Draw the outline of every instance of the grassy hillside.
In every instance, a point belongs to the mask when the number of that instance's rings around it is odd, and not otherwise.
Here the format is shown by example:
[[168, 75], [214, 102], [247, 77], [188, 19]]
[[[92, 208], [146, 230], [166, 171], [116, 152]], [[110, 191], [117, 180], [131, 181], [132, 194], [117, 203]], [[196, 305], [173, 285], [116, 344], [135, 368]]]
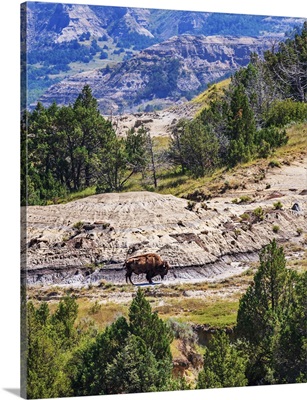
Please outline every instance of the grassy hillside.
[[[249, 180], [251, 184], [256, 180], [261, 178], [260, 170], [267, 169], [270, 163], [284, 164], [288, 164], [307, 155], [307, 123], [300, 123], [287, 126], [286, 131], [289, 139], [287, 144], [279, 148], [268, 158], [256, 159], [244, 164], [241, 164], [231, 169], [224, 167], [218, 169], [211, 174], [197, 179], [187, 174], [182, 174], [179, 168], [168, 169], [163, 165], [157, 169], [158, 186], [155, 190], [150, 180], [149, 183], [142, 184], [142, 177], [141, 173], [135, 175], [124, 191], [135, 191], [146, 190], [155, 191], [161, 194], [171, 194], [178, 197], [185, 197], [196, 191], [202, 191], [209, 196], [213, 197], [221, 194], [228, 190], [239, 188], [242, 182], [242, 176], [246, 175], [246, 170], [254, 171], [254, 174], [249, 174]], [[66, 198], [58, 199], [58, 203], [68, 202], [96, 194], [95, 193], [97, 187], [93, 186], [82, 191], [70, 194]], [[169, 137], [153, 137], [155, 153], [160, 153], [167, 150]], [[198, 102], [202, 99], [204, 104], [208, 98], [209, 90], [202, 94]], [[223, 81], [219, 88], [222, 88], [227, 84]]]
[[209, 106], [210, 101], [214, 100], [220, 97], [223, 93], [224, 89], [228, 88], [229, 85], [231, 80], [230, 78], [224, 80], [217, 83], [213, 83], [209, 85], [208, 89], [201, 93], [197, 96], [191, 101], [191, 104], [196, 104], [201, 105], [201, 109], [202, 109]]
[[[267, 168], [270, 163], [276, 161], [281, 164], [288, 164], [302, 157], [307, 154], [307, 123], [289, 125], [286, 129], [289, 140], [287, 144], [279, 148], [268, 158], [256, 159], [247, 163], [238, 165], [232, 169], [222, 168], [216, 170], [213, 174], [196, 179], [190, 176], [174, 172], [172, 173], [161, 173], [159, 183], [158, 192], [162, 194], [169, 193], [179, 197], [185, 196], [189, 193], [203, 189], [213, 196], [221, 193], [226, 182], [232, 182], [233, 187], [240, 184], [239, 173], [249, 168], [255, 170], [263, 168]], [[252, 181], [257, 176], [251, 176]], [[231, 184], [228, 188], [231, 189]]]

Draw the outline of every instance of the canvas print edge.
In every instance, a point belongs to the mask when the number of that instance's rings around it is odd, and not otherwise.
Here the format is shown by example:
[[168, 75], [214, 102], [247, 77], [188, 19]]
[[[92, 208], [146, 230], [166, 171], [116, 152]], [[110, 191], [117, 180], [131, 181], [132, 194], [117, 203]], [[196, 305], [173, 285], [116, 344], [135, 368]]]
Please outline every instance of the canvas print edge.
[[24, 333], [24, 330], [23, 331]]

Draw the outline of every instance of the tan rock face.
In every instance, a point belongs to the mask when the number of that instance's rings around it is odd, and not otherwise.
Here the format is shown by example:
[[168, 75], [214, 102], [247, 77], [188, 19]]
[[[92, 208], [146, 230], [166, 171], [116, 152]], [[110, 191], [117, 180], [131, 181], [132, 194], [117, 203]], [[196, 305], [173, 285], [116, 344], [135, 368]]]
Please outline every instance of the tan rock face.
[[68, 25], [62, 29], [61, 33], [56, 40], [56, 42], [60, 43], [78, 39], [81, 34], [85, 32], [89, 32], [92, 36], [97, 37], [102, 36], [106, 34], [106, 30], [102, 28], [101, 22], [95, 13], [91, 9], [88, 5], [75, 5], [72, 7], [62, 6], [66, 14], [69, 21]]
[[[177, 198], [171, 195], [161, 195], [149, 192], [131, 192], [118, 194], [100, 194], [63, 205], [39, 206], [28, 207], [27, 218], [27, 247], [28, 283], [71, 283], [86, 284], [104, 279], [116, 283], [125, 283], [125, 273], [123, 264], [127, 256], [155, 252], [170, 263], [171, 269], [163, 282], [212, 280], [240, 273], [249, 266], [251, 261], [258, 261], [257, 252], [273, 238], [272, 226], [277, 223], [280, 228], [277, 239], [288, 240], [296, 236], [297, 227], [302, 227], [307, 232], [305, 213], [293, 213], [288, 206], [283, 210], [273, 210], [271, 204], [274, 200], [264, 198], [258, 205], [254, 203], [244, 205], [232, 204], [227, 197], [206, 202], [206, 208], [199, 202], [191, 209], [187, 200]], [[244, 213], [252, 215], [254, 209], [260, 205], [267, 210], [263, 221], [253, 220], [248, 224], [239, 217]], [[289, 205], [295, 200], [288, 196], [283, 198]], [[301, 209], [305, 209], [305, 196], [301, 196]], [[145, 277], [134, 277], [134, 282], [145, 281]]]
[[[270, 40], [262, 38], [208, 36], [183, 35], [173, 37], [161, 43], [154, 45], [143, 50], [129, 60], [117, 64], [106, 69], [96, 69], [80, 73], [70, 77], [51, 87], [46, 92], [39, 100], [45, 105], [50, 105], [54, 101], [60, 105], [73, 103], [84, 86], [88, 84], [92, 89], [94, 97], [98, 100], [100, 110], [104, 114], [120, 114], [124, 112], [134, 112], [142, 105], [155, 99], [165, 108], [175, 103], [184, 101], [191, 91], [200, 93], [205, 88], [207, 84], [221, 79], [225, 76], [236, 71], [240, 67], [247, 65], [250, 60], [250, 54], [254, 52], [260, 55], [272, 46]], [[159, 89], [152, 83], [156, 81], [157, 67], [162, 71], [173, 70], [173, 63], [175, 59], [178, 63], [178, 70], [171, 79], [175, 80], [172, 90], [162, 95], [154, 92]]]

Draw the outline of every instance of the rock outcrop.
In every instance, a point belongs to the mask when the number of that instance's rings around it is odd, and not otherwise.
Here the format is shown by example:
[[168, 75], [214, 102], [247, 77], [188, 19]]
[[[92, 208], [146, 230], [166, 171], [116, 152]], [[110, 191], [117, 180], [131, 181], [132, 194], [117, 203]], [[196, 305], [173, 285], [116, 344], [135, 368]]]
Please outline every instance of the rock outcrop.
[[43, 41], [45, 45], [57, 42], [67, 42], [78, 38], [83, 34], [90, 34], [92, 38], [98, 38], [105, 35], [116, 42], [121, 39], [129, 37], [132, 46], [139, 43], [144, 38], [154, 38], [158, 43], [173, 36], [184, 34], [199, 34], [212, 35], [221, 33], [226, 34], [255, 35], [273, 35], [281, 37], [295, 26], [303, 22], [303, 19], [297, 18], [270, 17], [260, 16], [243, 16], [232, 14], [197, 12], [174, 10], [136, 8], [90, 5], [34, 2], [27, 5], [28, 35], [28, 44], [31, 50], [38, 49]]
[[[285, 38], [285, 32], [290, 32], [298, 26], [303, 24], [304, 19], [198, 12], [90, 5], [29, 2], [21, 7], [21, 39], [23, 54], [28, 54], [25, 61], [23, 72], [27, 71], [29, 108], [35, 107], [39, 100], [44, 101], [46, 105], [54, 100], [62, 105], [73, 102], [82, 89], [81, 81], [95, 86], [101, 100], [104, 96], [104, 89], [97, 90], [97, 85], [107, 80], [107, 98], [101, 102], [102, 113], [134, 111], [146, 101], [160, 100], [149, 104], [153, 108], [169, 106], [171, 102], [196, 93], [191, 93], [209, 80], [220, 78], [212, 62], [215, 56], [210, 49], [209, 65], [204, 64], [204, 73], [208, 75], [205, 80], [185, 63], [181, 63], [182, 71], [177, 80], [178, 91], [170, 93], [163, 88], [163, 96], [152, 93], [158, 99], [148, 99], [147, 93], [138, 93], [141, 99], [135, 94], [141, 89], [148, 89], [148, 79], [151, 79], [150, 73], [140, 77], [138, 69], [125, 72], [125, 76], [121, 77], [123, 70], [118, 74], [114, 68], [114, 63], [125, 60], [154, 44], [163, 42], [182, 35], [203, 35], [207, 37], [217, 35], [240, 37], [261, 37], [264, 42], [270, 37], [273, 44]], [[63, 84], [71, 87], [66, 96], [57, 85], [45, 97], [39, 98], [54, 83], [62, 80], [64, 70], [70, 76], [78, 72], [90, 71], [94, 64], [98, 69], [110, 65], [115, 80], [95, 72], [67, 79]], [[227, 65], [221, 62], [222, 73], [235, 71], [233, 64], [228, 72]], [[168, 67], [159, 61], [157, 65], [158, 71], [165, 72]], [[186, 51], [183, 44], [183, 58], [188, 57], [191, 50]], [[161, 86], [161, 79], [157, 78], [157, 86]], [[112, 86], [119, 95], [119, 99], [112, 90]], [[217, 55], [216, 62], [221, 61], [221, 56]], [[173, 76], [169, 81], [173, 87]], [[76, 78], [81, 83], [76, 86]], [[177, 60], [181, 60], [179, 51]], [[129, 86], [129, 90], [125, 89], [125, 85]], [[133, 96], [129, 99], [131, 92]]]
[[[304, 211], [297, 213], [290, 209], [297, 195], [288, 195], [283, 197], [284, 210], [276, 210], [272, 207], [273, 201], [267, 193], [259, 202], [248, 204], [232, 204], [230, 199], [221, 198], [201, 203], [195, 203], [169, 195], [164, 195], [148, 192], [131, 192], [129, 193], [96, 195], [62, 205], [32, 206], [27, 208], [27, 236], [26, 245], [23, 251], [27, 256], [27, 280], [29, 284], [41, 283], [46, 284], [85, 284], [98, 282], [102, 279], [115, 283], [125, 283], [125, 273], [123, 264], [127, 256], [141, 254], [147, 252], [156, 252], [171, 264], [171, 268], [163, 282], [214, 280], [243, 272], [252, 262], [258, 261], [258, 251], [274, 237], [271, 226], [278, 223], [279, 232], [274, 235], [281, 241], [288, 241], [297, 236], [298, 227], [307, 232], [306, 218]], [[264, 209], [263, 219], [259, 220], [254, 217], [253, 210], [260, 206]], [[305, 195], [300, 197], [300, 204], [302, 211], [306, 209]], [[144, 276], [139, 276], [139, 282], [144, 280]], [[246, 215], [251, 217], [246, 223]]]
[[152, 46], [140, 52], [128, 60], [106, 68], [87, 71], [71, 76], [52, 86], [39, 100], [47, 107], [55, 101], [58, 105], [67, 105], [73, 103], [86, 83], [92, 88], [93, 95], [98, 101], [101, 112], [107, 115], [135, 111], [142, 105], [165, 107], [186, 101], [193, 94], [197, 94], [206, 88], [207, 84], [219, 80], [231, 74], [241, 67], [249, 64], [251, 51], [260, 54], [271, 47], [271, 40], [262, 38], [234, 37], [181, 35]]

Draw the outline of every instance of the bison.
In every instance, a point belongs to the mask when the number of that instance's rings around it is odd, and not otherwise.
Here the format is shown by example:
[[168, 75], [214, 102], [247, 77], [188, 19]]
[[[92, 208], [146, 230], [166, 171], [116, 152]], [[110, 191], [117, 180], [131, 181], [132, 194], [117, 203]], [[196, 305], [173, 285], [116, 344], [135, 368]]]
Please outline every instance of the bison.
[[162, 280], [167, 273], [169, 269], [169, 265], [167, 261], [163, 261], [161, 257], [154, 253], [150, 253], [142, 255], [136, 256], [131, 257], [126, 260], [124, 265], [126, 269], [126, 281], [128, 284], [128, 277], [132, 285], [133, 283], [131, 279], [132, 273], [134, 273], [138, 275], [144, 273], [146, 274], [146, 278], [151, 285], [153, 283], [151, 279], [155, 276], [160, 275]]

